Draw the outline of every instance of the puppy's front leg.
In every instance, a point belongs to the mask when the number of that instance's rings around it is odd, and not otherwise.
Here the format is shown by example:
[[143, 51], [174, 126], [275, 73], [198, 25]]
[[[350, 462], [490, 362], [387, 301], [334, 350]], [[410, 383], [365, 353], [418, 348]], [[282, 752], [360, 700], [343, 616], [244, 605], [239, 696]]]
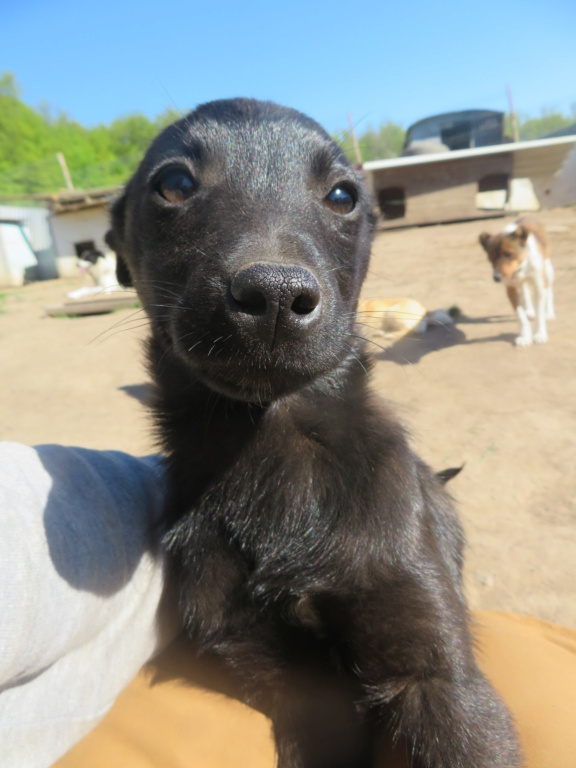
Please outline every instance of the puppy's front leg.
[[278, 757], [277, 768], [372, 768], [372, 748], [364, 718], [353, 705], [359, 694], [358, 685], [335, 674], [329, 662], [329, 653], [310, 644], [306, 634], [294, 632], [287, 626], [281, 629], [268, 622], [254, 622], [254, 616], [246, 614], [246, 624], [240, 623], [237, 628], [242, 630], [234, 637], [229, 637], [215, 647], [216, 652], [225, 658], [229, 666], [242, 679], [246, 702], [262, 711], [271, 719]]
[[522, 301], [516, 286], [507, 286], [507, 295], [517, 315], [520, 326], [520, 332], [515, 340], [516, 346], [528, 346], [532, 344], [532, 332], [527, 312], [523, 303], [524, 297]]
[[407, 739], [412, 756], [412, 768], [519, 768], [521, 761], [514, 727], [505, 706], [476, 665], [463, 607], [456, 595], [446, 595], [445, 585], [438, 583], [423, 588], [415, 582], [394, 585], [359, 601], [357, 619], [349, 613], [351, 660], [360, 675], [373, 721], [390, 724], [396, 737]]
[[292, 676], [297, 685], [289, 685], [278, 699], [272, 713], [278, 758], [277, 768], [373, 768], [373, 752], [367, 725], [354, 707], [352, 698], [336, 684], [336, 679], [311, 677], [306, 681], [298, 680], [299, 674], [293, 670]]
[[535, 343], [545, 343], [548, 339], [546, 317], [546, 302], [547, 304], [546, 289], [542, 279], [537, 279], [534, 284], [536, 297], [536, 326], [533, 339]]
[[554, 319], [555, 315], [553, 290], [554, 278], [554, 270], [551, 262], [548, 258], [545, 262], [544, 273], [544, 281], [546, 286], [545, 290], [546, 296], [546, 307], [545, 311], [547, 319]]

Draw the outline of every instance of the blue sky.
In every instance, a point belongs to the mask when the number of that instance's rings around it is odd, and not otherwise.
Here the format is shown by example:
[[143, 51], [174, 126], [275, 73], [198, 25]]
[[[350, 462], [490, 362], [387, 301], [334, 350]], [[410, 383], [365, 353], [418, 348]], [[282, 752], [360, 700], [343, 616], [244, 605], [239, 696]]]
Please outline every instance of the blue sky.
[[89, 127], [137, 110], [153, 117], [171, 105], [183, 111], [210, 99], [241, 95], [274, 100], [307, 112], [331, 131], [346, 127], [348, 110], [360, 129], [391, 119], [406, 125], [431, 114], [465, 108], [507, 109], [506, 85], [510, 82], [517, 111], [537, 115], [544, 106], [568, 113], [576, 102], [576, 4], [574, 0], [486, 2], [401, 2], [293, 0], [282, 4], [252, 0], [198, 2], [93, 0], [0, 0], [0, 70], [13, 71], [22, 88], [22, 98], [35, 108], [43, 101]]

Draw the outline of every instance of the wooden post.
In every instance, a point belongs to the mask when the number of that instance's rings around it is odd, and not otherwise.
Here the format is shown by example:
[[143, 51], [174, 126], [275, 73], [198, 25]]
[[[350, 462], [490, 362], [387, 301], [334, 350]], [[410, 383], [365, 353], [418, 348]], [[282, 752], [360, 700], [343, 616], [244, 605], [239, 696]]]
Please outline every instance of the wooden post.
[[350, 112], [348, 112], [348, 118], [349, 122], [350, 130], [357, 162], [361, 166], [362, 164], [362, 158], [357, 138], [355, 133], [353, 120]]
[[62, 152], [57, 152], [56, 156], [64, 177], [67, 190], [74, 190], [74, 188], [68, 168], [66, 162], [65, 158]]
[[512, 93], [509, 83], [507, 87], [508, 91], [508, 94], [510, 111], [510, 115], [512, 127], [514, 141], [517, 142], [519, 141], [519, 133], [517, 120], [513, 102]]

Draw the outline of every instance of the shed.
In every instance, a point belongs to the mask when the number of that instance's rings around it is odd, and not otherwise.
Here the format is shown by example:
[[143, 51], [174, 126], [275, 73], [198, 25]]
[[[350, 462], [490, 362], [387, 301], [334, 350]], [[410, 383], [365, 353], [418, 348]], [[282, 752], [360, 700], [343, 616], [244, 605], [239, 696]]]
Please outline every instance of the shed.
[[20, 286], [24, 283], [26, 270], [36, 267], [37, 262], [35, 255], [22, 225], [12, 221], [0, 222], [0, 287], [13, 287]]
[[562, 181], [567, 171], [570, 175], [576, 144], [576, 135], [439, 152], [367, 162], [363, 166], [386, 228], [482, 218], [519, 210], [534, 210], [555, 205], [566, 205], [576, 202], [576, 184], [567, 185]]
[[[49, 221], [49, 214], [43, 199], [39, 205], [33, 206], [6, 204], [0, 205], [0, 224], [4, 230], [3, 244], [4, 276], [1, 280], [9, 279], [9, 284], [21, 284], [24, 278], [21, 273], [23, 269], [29, 269], [30, 278], [41, 279], [49, 279], [57, 276], [54, 246]], [[31, 248], [35, 258], [25, 257], [25, 267], [22, 261], [23, 248], [27, 251]], [[9, 264], [12, 277], [7, 278], [5, 272]], [[21, 228], [21, 234], [17, 234], [17, 228]], [[12, 275], [12, 267], [15, 271]]]
[[52, 196], [48, 199], [52, 232], [55, 244], [59, 273], [63, 276], [75, 271], [77, 258], [85, 249], [106, 251], [107, 247], [104, 241], [104, 236], [110, 227], [108, 213], [110, 203], [122, 188], [118, 186], [87, 190], [66, 191]]

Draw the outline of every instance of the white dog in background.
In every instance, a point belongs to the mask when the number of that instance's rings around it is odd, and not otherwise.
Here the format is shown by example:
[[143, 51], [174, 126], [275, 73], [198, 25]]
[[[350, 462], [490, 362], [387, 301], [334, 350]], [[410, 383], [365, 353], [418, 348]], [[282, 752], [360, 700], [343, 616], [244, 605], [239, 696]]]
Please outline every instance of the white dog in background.
[[105, 294], [114, 291], [124, 290], [118, 283], [116, 275], [116, 258], [114, 253], [110, 252], [104, 254], [100, 251], [93, 249], [83, 251], [77, 262], [77, 265], [81, 272], [89, 274], [95, 284], [94, 286], [85, 286], [72, 291], [67, 294], [67, 298], [72, 299], [79, 299], [98, 294]]

